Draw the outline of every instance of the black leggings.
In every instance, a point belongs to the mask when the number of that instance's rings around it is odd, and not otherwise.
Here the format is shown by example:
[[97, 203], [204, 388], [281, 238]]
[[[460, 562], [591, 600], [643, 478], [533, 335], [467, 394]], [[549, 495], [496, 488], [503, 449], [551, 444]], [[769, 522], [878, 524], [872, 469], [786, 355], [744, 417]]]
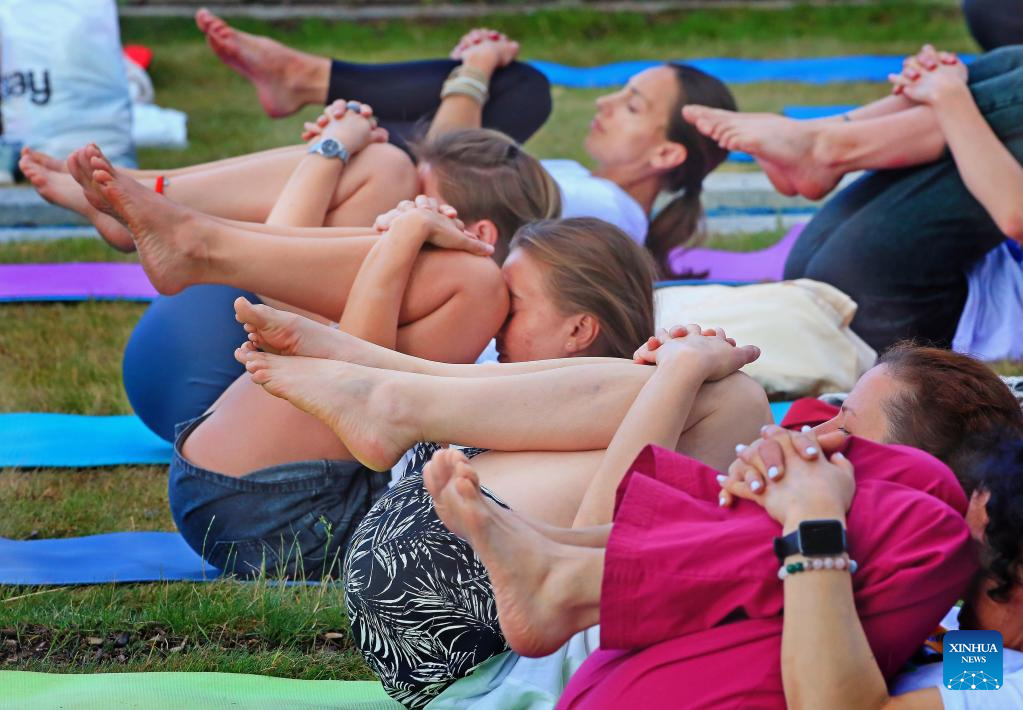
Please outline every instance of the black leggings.
[[[786, 262], [785, 279], [808, 278], [831, 284], [847, 293], [859, 306], [851, 328], [876, 350], [882, 351], [900, 339], [910, 338], [949, 347], [967, 298], [967, 270], [1005, 238], [981, 204], [968, 192], [949, 153], [937, 161], [916, 167], [868, 173], [829, 201], [802, 232]], [[974, 100], [992, 129], [1015, 157], [1023, 163], [1023, 47], [1006, 47], [981, 56], [970, 66], [969, 81]]]
[[[440, 103], [439, 95], [445, 79], [459, 63], [453, 60], [433, 60], [375, 65], [350, 63], [333, 60], [327, 98], [328, 103], [338, 99], [353, 99], [370, 104], [381, 123], [390, 133], [392, 143], [406, 150], [408, 141], [424, 134]], [[483, 111], [483, 126], [502, 131], [522, 144], [544, 124], [550, 114], [552, 106], [549, 81], [541, 72], [526, 64], [514, 62], [508, 66], [497, 70], [491, 79], [489, 97]]]
[[963, 0], [963, 11], [971, 33], [976, 41], [987, 51], [1004, 46], [1023, 43], [1023, 0]]

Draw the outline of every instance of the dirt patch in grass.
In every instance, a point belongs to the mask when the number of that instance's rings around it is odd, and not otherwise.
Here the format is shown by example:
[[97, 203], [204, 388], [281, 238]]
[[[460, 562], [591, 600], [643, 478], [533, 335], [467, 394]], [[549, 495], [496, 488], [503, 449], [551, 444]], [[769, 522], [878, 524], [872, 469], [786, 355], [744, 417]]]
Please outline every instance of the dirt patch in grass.
[[[130, 630], [71, 631], [34, 624], [24, 624], [9, 628], [0, 628], [0, 666], [21, 666], [35, 662], [45, 662], [56, 671], [78, 669], [85, 665], [133, 666], [139, 663], [162, 662], [182, 653], [234, 653], [255, 654], [277, 648], [277, 644], [254, 633], [242, 633], [221, 627], [212, 638], [198, 638], [174, 633], [159, 625], [146, 625]], [[357, 653], [348, 631], [325, 632], [289, 645], [288, 651], [311, 655], [326, 656]]]

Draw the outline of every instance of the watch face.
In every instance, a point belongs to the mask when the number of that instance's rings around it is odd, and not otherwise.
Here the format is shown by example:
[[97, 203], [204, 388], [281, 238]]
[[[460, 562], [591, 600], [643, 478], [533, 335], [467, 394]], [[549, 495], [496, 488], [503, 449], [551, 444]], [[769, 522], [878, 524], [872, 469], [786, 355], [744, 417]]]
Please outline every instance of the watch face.
[[334, 157], [339, 154], [341, 145], [336, 140], [330, 139], [326, 139], [321, 143], [319, 152], [326, 157]]
[[838, 555], [846, 552], [845, 533], [840, 521], [834, 520], [812, 520], [802, 522], [799, 527], [799, 537], [801, 552], [807, 556], [819, 556]]

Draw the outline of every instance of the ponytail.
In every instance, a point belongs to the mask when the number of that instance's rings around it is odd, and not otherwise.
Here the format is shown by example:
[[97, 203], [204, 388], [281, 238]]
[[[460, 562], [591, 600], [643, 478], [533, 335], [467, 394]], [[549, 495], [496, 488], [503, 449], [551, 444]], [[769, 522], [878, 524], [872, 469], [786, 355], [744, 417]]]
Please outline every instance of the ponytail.
[[671, 254], [678, 248], [691, 248], [699, 245], [704, 241], [705, 233], [702, 228], [703, 208], [701, 199], [702, 180], [683, 188], [683, 192], [665, 205], [656, 215], [649, 227], [645, 244], [656, 262], [660, 277], [681, 277], [704, 278], [706, 273], [699, 274], [686, 270], [676, 270], [672, 263]]
[[662, 276], [695, 275], [673, 267], [671, 256], [673, 251], [681, 247], [691, 248], [702, 242], [704, 236], [701, 227], [703, 212], [701, 197], [704, 178], [727, 158], [728, 152], [711, 139], [702, 134], [682, 117], [682, 108], [688, 104], [697, 104], [729, 110], [737, 110], [736, 102], [728, 88], [718, 79], [700, 70], [684, 64], [668, 64], [675, 71], [678, 84], [678, 98], [671, 111], [666, 136], [668, 140], [683, 145], [687, 152], [685, 161], [663, 177], [662, 191], [672, 194], [682, 193], [667, 204], [654, 218], [648, 230], [646, 244], [657, 264]]

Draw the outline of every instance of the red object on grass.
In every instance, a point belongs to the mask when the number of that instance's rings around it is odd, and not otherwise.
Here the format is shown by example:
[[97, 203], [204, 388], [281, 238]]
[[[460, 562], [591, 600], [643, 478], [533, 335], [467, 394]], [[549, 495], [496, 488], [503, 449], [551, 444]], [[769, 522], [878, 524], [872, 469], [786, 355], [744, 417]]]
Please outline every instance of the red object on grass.
[[153, 56], [152, 50], [147, 47], [140, 45], [125, 45], [123, 49], [124, 54], [132, 61], [146, 71], [152, 62]]

